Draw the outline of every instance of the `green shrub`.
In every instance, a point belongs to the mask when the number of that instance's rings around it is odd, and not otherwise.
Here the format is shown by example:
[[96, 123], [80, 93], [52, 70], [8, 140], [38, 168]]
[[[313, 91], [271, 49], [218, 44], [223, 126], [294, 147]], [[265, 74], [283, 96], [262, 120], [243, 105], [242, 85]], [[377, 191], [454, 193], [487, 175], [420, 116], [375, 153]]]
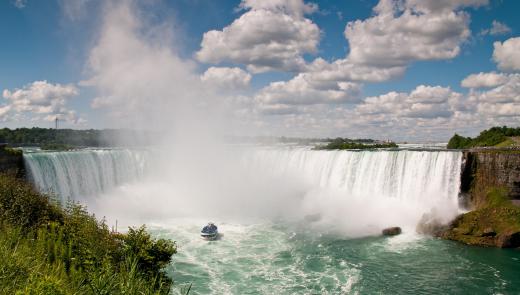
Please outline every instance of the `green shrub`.
[[463, 137], [457, 134], [456, 134], [450, 139], [448, 143], [447, 148], [452, 149], [459, 149], [475, 147], [488, 147], [495, 146], [505, 141], [510, 137], [515, 136], [520, 136], [520, 128], [512, 128], [505, 126], [501, 127], [493, 127], [487, 130], [482, 131], [478, 136], [474, 138], [468, 137]]
[[314, 149], [321, 150], [333, 150], [356, 149], [369, 149], [390, 148], [396, 148], [399, 146], [398, 145], [392, 142], [387, 143], [373, 144], [366, 144], [354, 142], [346, 142], [341, 139], [335, 139], [335, 140], [327, 144], [328, 145], [320, 146], [319, 146]]
[[24, 289], [19, 290], [14, 294], [18, 295], [67, 295], [66, 289], [63, 282], [57, 277], [44, 275], [29, 281], [28, 285], [26, 285]]
[[176, 253], [177, 249], [175, 243], [171, 241], [163, 239], [156, 240], [152, 238], [148, 232], [147, 233], [144, 225], [138, 228], [130, 228], [127, 234], [122, 236], [122, 240], [124, 241], [124, 252], [125, 256], [135, 258], [137, 263], [137, 267], [150, 278], [156, 278], [162, 281], [168, 281], [169, 279], [162, 270], [165, 267], [170, 263], [172, 255]]
[[23, 155], [23, 151], [21, 149], [17, 149], [8, 147], [5, 147], [4, 150], [6, 153], [12, 156], [22, 157], [21, 156]]
[[66, 151], [74, 149], [74, 147], [70, 145], [65, 144], [53, 143], [48, 143], [40, 145], [40, 149], [45, 150], [64, 151]]
[[469, 147], [471, 143], [472, 139], [469, 137], [464, 137], [457, 134], [455, 134], [449, 141], [447, 147], [447, 148], [452, 149], [461, 149]]
[[16, 226], [29, 229], [36, 228], [52, 221], [63, 222], [64, 214], [57, 204], [49, 201], [49, 197], [38, 193], [29, 185], [22, 180], [0, 174], [0, 220]]
[[138, 228], [130, 228], [127, 234], [112, 233], [104, 221], [99, 221], [82, 206], [74, 203], [66, 204], [63, 208], [50, 201], [47, 196], [37, 193], [27, 183], [0, 174], [0, 294], [161, 294], [168, 294], [173, 281], [167, 277], [163, 269], [171, 261], [171, 257], [176, 251], [176, 243], [162, 239], [153, 239], [143, 226]]

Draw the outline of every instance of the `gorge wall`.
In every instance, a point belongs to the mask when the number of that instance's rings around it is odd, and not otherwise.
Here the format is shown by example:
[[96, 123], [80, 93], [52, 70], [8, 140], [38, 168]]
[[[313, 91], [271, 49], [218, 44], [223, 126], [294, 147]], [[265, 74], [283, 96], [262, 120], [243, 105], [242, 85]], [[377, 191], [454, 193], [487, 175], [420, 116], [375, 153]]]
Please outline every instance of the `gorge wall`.
[[467, 208], [473, 210], [459, 216], [450, 224], [449, 228], [439, 235], [444, 238], [457, 241], [472, 245], [486, 246], [506, 248], [513, 248], [520, 247], [520, 150], [480, 149], [476, 149], [463, 152], [463, 164], [461, 176], [461, 192], [466, 202]]
[[509, 198], [513, 200], [520, 200], [520, 150], [507, 150], [475, 149], [463, 152], [463, 164], [461, 178], [461, 192], [469, 197], [469, 205], [473, 208], [478, 208], [486, 203], [486, 196], [487, 190], [491, 187], [501, 187], [507, 189]]

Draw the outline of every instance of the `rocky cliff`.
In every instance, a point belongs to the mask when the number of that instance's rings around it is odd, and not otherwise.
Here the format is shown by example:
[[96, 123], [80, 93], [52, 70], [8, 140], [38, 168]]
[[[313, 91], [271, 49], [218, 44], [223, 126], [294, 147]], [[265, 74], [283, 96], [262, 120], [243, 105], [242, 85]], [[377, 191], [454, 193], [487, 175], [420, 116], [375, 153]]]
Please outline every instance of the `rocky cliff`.
[[0, 172], [10, 174], [19, 177], [23, 177], [25, 173], [23, 157], [23, 153], [19, 150], [15, 150], [10, 148], [5, 145], [0, 144]]
[[467, 206], [471, 211], [456, 218], [451, 224], [449, 228], [440, 234], [444, 238], [459, 241], [467, 244], [487, 246], [508, 247], [520, 247], [520, 209], [518, 205], [520, 201], [520, 150], [482, 149], [464, 151], [461, 184], [461, 191]]
[[486, 204], [487, 199], [486, 196], [487, 192], [490, 187], [501, 187], [507, 189], [509, 198], [513, 200], [520, 200], [520, 150], [478, 149], [465, 151], [463, 154], [463, 163], [461, 182], [461, 192], [469, 197], [469, 206], [473, 209], [478, 208]]

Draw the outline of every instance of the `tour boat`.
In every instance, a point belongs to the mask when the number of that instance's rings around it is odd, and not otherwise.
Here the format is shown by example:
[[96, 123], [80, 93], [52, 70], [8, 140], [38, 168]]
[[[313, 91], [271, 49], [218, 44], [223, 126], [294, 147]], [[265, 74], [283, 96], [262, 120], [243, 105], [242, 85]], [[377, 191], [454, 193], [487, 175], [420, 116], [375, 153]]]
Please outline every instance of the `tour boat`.
[[202, 230], [201, 231], [201, 237], [207, 240], [215, 240], [218, 236], [218, 229], [216, 225], [213, 223], [211, 222], [207, 224], [209, 225], [204, 226]]

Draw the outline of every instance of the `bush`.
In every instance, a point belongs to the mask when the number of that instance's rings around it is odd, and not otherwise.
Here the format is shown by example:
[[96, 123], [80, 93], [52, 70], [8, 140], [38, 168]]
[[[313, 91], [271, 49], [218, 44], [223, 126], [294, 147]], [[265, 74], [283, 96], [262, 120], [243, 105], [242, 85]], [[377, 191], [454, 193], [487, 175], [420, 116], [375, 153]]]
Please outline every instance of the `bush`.
[[64, 217], [63, 211], [56, 204], [49, 201], [49, 197], [38, 193], [29, 185], [22, 180], [0, 174], [0, 220], [12, 225], [28, 229], [34, 229], [53, 221], [56, 222], [62, 222]]
[[176, 251], [176, 243], [162, 239], [155, 240], [146, 231], [144, 226], [137, 228], [130, 228], [128, 234], [112, 233], [104, 221], [99, 221], [82, 206], [74, 203], [66, 204], [63, 209], [46, 196], [38, 193], [27, 183], [4, 175], [0, 175], [0, 278], [1, 294], [168, 294], [173, 281], [167, 277], [163, 269], [171, 261], [171, 257]]
[[455, 134], [449, 141], [447, 147], [447, 148], [452, 149], [460, 149], [465, 148], [469, 146], [472, 140], [470, 137], [464, 137], [457, 134]]
[[343, 142], [345, 141], [339, 139], [335, 139], [335, 140], [324, 146], [319, 146], [314, 149], [321, 150], [333, 150], [356, 149], [368, 149], [391, 148], [396, 148], [399, 146], [398, 145], [392, 142], [388, 143], [372, 144], [367, 144], [352, 142]]
[[122, 240], [124, 241], [124, 254], [128, 257], [133, 257], [136, 259], [138, 268], [150, 278], [158, 278], [164, 281], [168, 280], [162, 269], [170, 263], [171, 256], [176, 253], [177, 249], [175, 243], [171, 241], [162, 239], [156, 240], [152, 239], [149, 233], [145, 229], [145, 225], [138, 228], [130, 228], [127, 234], [122, 236]]
[[501, 127], [493, 127], [487, 130], [482, 131], [476, 138], [467, 137], [463, 137], [457, 134], [456, 134], [450, 139], [448, 143], [447, 148], [452, 149], [459, 149], [475, 147], [486, 147], [495, 146], [507, 140], [508, 137], [516, 136], [520, 136], [520, 128], [512, 128], [505, 126]]

